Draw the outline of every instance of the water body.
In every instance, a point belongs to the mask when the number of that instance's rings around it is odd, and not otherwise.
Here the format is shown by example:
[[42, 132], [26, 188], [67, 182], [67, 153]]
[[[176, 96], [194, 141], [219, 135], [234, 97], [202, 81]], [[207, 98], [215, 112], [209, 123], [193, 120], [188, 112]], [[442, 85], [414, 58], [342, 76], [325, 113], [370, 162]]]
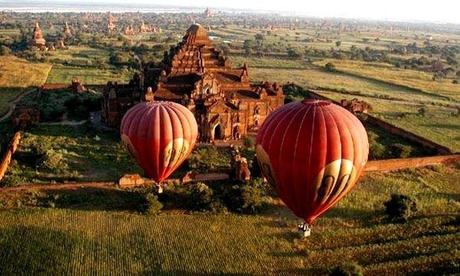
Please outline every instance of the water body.
[[[0, 0], [0, 11], [23, 12], [35, 13], [54, 12], [58, 12], [62, 13], [67, 12], [74, 12], [78, 13], [89, 12], [97, 13], [110, 11], [116, 13], [130, 12], [153, 13], [202, 13], [206, 7], [169, 6], [163, 5], [144, 3], [146, 4], [114, 3], [88, 3], [68, 2], [66, 3], [54, 1], [36, 0], [20, 0], [16, 1]], [[223, 8], [217, 10], [233, 13], [248, 13], [249, 10], [227, 9], [221, 9]], [[249, 11], [252, 13], [264, 13], [264, 11]]]

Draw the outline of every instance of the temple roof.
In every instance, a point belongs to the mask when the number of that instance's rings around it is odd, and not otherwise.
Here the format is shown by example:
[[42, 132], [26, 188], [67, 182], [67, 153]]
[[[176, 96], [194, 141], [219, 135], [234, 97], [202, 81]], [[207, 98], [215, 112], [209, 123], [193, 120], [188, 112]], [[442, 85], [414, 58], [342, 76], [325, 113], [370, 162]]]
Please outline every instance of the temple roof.
[[203, 45], [209, 43], [209, 38], [207, 30], [199, 24], [195, 24], [197, 23], [191, 25], [187, 31], [185, 36], [184, 37], [184, 42], [188, 44], [195, 45]]

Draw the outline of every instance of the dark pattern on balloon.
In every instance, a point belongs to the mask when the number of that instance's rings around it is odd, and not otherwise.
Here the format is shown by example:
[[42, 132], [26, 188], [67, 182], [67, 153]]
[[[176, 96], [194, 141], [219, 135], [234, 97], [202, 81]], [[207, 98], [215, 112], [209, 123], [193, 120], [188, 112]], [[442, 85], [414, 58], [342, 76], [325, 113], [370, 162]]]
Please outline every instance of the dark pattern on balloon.
[[263, 171], [265, 176], [270, 184], [274, 187], [275, 187], [276, 182], [272, 171], [271, 168], [270, 164], [268, 164], [264, 162], [259, 162], [261, 167]]
[[335, 177], [331, 175], [326, 175], [328, 176], [324, 176], [322, 180], [321, 185], [318, 191], [318, 198], [322, 199], [328, 195], [332, 187], [335, 182]]

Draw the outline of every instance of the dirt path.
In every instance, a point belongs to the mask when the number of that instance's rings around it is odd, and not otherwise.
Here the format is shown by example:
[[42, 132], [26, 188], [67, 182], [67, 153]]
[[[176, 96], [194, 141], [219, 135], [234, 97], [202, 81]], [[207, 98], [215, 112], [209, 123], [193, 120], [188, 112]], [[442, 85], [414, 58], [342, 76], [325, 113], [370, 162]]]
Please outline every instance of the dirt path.
[[35, 88], [23, 92], [17, 96], [14, 100], [10, 102], [9, 106], [9, 110], [6, 114], [1, 117], [0, 118], [0, 122], [2, 122], [7, 119], [11, 116], [15, 108], [17, 103], [25, 96], [35, 91]]
[[85, 124], [87, 121], [88, 120], [84, 120], [80, 121], [70, 121], [52, 122], [46, 122], [40, 123], [40, 125], [44, 125], [53, 126], [57, 125], [72, 126], [77, 126]]

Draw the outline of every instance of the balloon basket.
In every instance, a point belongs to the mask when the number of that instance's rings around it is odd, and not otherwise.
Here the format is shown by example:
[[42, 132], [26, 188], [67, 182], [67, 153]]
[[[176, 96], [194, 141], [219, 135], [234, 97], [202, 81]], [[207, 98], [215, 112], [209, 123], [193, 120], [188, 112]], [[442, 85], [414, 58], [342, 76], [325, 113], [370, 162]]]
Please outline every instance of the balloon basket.
[[303, 238], [309, 237], [311, 234], [311, 228], [309, 224], [307, 223], [302, 223], [298, 225], [298, 229], [301, 236]]
[[158, 194], [162, 194], [163, 192], [163, 187], [160, 183], [158, 186], [157, 184], [157, 190]]

